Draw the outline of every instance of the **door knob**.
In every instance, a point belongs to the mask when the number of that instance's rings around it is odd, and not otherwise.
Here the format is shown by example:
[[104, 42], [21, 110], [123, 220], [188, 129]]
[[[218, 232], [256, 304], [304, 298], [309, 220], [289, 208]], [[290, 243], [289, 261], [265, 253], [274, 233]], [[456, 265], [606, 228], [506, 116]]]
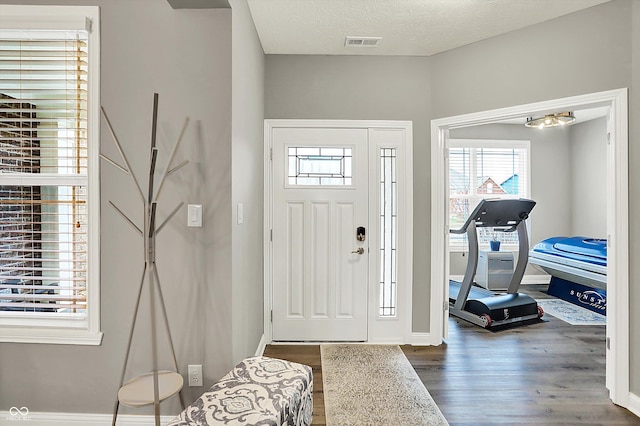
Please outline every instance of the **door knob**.
[[362, 247], [361, 247], [357, 248], [358, 249], [352, 251], [351, 253], [359, 254], [360, 255], [364, 254], [364, 248]]

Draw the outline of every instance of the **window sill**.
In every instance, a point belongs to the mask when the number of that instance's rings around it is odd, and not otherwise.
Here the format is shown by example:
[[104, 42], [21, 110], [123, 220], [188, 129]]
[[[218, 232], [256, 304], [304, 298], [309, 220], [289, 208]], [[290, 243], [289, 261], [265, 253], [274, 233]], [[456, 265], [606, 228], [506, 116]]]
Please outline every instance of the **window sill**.
[[85, 345], [96, 346], [101, 344], [103, 332], [91, 332], [87, 330], [59, 329], [30, 328], [16, 327], [0, 327], [0, 343], [29, 343], [52, 344], [81, 345]]

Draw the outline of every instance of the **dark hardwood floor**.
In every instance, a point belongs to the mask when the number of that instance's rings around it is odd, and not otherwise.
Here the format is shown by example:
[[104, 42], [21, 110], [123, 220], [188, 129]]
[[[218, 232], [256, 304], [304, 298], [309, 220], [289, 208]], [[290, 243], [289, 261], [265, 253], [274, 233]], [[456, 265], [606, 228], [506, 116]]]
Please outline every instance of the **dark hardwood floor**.
[[[451, 425], [535, 424], [540, 425], [640, 425], [640, 419], [628, 411], [613, 404], [609, 399], [605, 384], [605, 328], [601, 326], [572, 326], [547, 314], [542, 322], [495, 332], [485, 330], [456, 318], [449, 318], [449, 337], [444, 344], [434, 347], [402, 346], [403, 351]], [[310, 365], [314, 373], [314, 424], [325, 425], [320, 353], [318, 345], [269, 345], [264, 355]]]
[[450, 333], [446, 343], [438, 347], [403, 347], [404, 352], [450, 424], [490, 425], [495, 424], [537, 424], [552, 425], [587, 424], [593, 425], [640, 424], [640, 420], [628, 411], [616, 406], [609, 400], [605, 382], [604, 327], [588, 326], [571, 326], [549, 315], [547, 321], [514, 329], [492, 332], [471, 325], [460, 319], [449, 319]]
[[313, 425], [325, 425], [324, 395], [323, 390], [320, 349], [319, 345], [268, 345], [265, 349], [264, 356], [275, 358], [283, 359], [307, 365], [312, 368], [313, 376]]

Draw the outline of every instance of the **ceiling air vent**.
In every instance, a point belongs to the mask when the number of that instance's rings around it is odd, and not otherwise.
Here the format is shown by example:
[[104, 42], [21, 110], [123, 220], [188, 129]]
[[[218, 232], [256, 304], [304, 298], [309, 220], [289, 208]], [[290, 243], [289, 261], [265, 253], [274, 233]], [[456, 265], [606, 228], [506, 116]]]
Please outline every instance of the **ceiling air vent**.
[[378, 47], [383, 37], [357, 37], [347, 36], [345, 39], [345, 47]]

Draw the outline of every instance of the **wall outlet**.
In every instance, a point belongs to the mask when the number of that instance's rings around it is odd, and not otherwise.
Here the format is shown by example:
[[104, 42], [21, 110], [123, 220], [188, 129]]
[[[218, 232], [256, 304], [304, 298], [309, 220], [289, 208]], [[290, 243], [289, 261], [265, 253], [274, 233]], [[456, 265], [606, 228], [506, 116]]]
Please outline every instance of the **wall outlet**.
[[202, 369], [202, 365], [188, 365], [188, 378], [190, 387], [194, 387], [203, 386]]

